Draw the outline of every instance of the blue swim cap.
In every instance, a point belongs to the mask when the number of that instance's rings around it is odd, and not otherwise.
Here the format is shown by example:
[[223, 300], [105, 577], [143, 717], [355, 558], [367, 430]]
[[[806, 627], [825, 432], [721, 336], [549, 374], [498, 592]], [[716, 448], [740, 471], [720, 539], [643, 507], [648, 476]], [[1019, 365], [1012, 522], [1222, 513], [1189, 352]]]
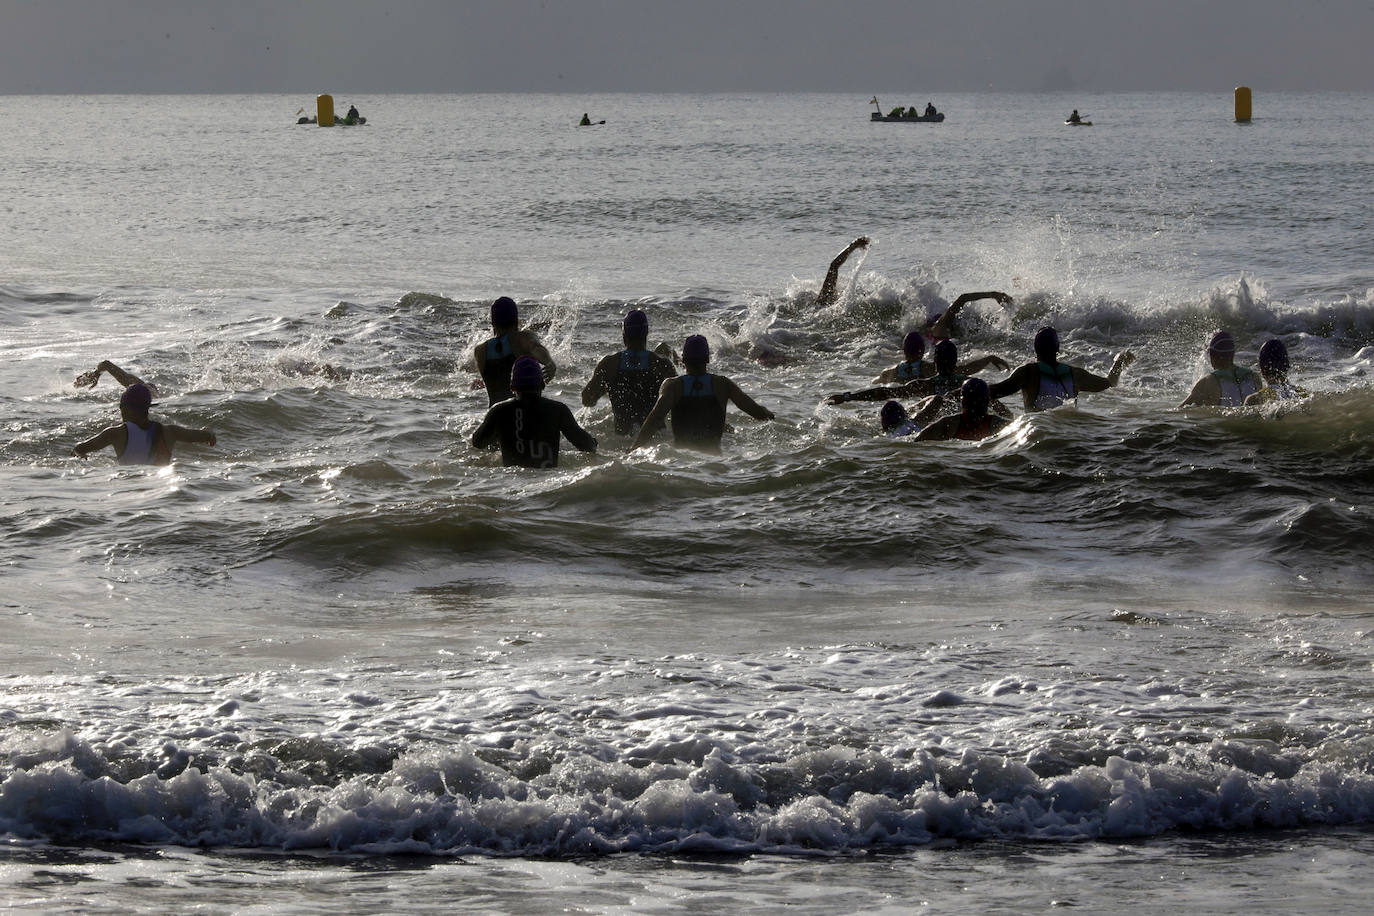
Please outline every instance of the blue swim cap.
[[882, 428], [884, 432], [888, 431], [900, 425], [908, 419], [908, 412], [898, 401], [890, 400], [884, 403], [880, 411], [880, 419]]
[[1208, 353], [1221, 354], [1234, 354], [1236, 350], [1235, 340], [1229, 331], [1219, 330], [1213, 334], [1209, 341], [1208, 348]]
[[120, 407], [138, 411], [147, 411], [152, 405], [152, 398], [150, 389], [142, 383], [136, 383], [127, 387], [120, 397]]
[[1260, 349], [1258, 359], [1261, 369], [1276, 372], [1287, 372], [1290, 367], [1289, 356], [1285, 345], [1280, 339], [1270, 339]]
[[987, 412], [990, 399], [990, 394], [987, 384], [981, 379], [973, 377], [965, 380], [961, 387], [961, 406], [966, 412], [976, 415], [980, 415]]
[[902, 345], [904, 353], [908, 358], [913, 360], [920, 359], [924, 354], [926, 347], [924, 336], [920, 331], [912, 331], [904, 337]]
[[942, 340], [934, 346], [934, 360], [938, 371], [946, 375], [951, 375], [955, 373], [957, 366], [957, 347], [952, 340]]
[[494, 301], [491, 307], [491, 322], [494, 327], [504, 327], [518, 324], [519, 319], [517, 305], [510, 297], [502, 296]]
[[686, 338], [683, 345], [682, 358], [684, 362], [710, 362], [710, 347], [707, 338], [701, 335], [693, 335]]
[[647, 316], [644, 312], [635, 308], [626, 314], [623, 324], [623, 334], [630, 336], [640, 336], [647, 335], [649, 326]]
[[1042, 327], [1036, 334], [1033, 343], [1034, 351], [1038, 359], [1044, 360], [1048, 362], [1054, 362], [1060, 349], [1060, 341], [1056, 330], [1052, 327]]
[[543, 389], [545, 385], [542, 365], [537, 359], [527, 356], [517, 358], [512, 368], [510, 387], [514, 390], [538, 391]]

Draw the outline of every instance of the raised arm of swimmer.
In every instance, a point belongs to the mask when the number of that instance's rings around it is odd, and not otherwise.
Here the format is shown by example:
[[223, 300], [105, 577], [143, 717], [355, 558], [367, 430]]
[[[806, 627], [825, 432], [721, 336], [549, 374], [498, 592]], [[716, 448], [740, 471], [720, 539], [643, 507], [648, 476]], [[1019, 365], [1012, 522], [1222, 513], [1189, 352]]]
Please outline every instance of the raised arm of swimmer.
[[837, 297], [836, 290], [839, 270], [848, 257], [857, 249], [868, 245], [870, 240], [866, 237], [859, 237], [852, 242], [832, 260], [817, 298], [817, 306], [828, 306], [834, 303]]
[[964, 306], [972, 302], [984, 299], [994, 299], [1004, 306], [1010, 304], [1014, 301], [1010, 295], [999, 291], [981, 291], [965, 293], [959, 296], [932, 325], [929, 332], [930, 336], [937, 339], [957, 336], [954, 332], [958, 315]]
[[[102, 372], [107, 373], [115, 379], [118, 383], [126, 388], [136, 384], [147, 384], [139, 377], [125, 370], [108, 360], [102, 360], [95, 368], [79, 374], [74, 381], [74, 386], [92, 388], [96, 386]], [[148, 385], [154, 397], [158, 395], [155, 386]]]

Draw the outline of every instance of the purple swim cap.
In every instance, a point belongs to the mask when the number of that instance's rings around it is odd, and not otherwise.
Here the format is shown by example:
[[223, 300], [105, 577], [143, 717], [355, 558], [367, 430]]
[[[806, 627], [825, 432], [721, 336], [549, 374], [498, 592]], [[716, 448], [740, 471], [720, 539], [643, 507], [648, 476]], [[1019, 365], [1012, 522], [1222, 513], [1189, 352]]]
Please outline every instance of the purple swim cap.
[[942, 340], [934, 346], [934, 359], [937, 370], [946, 375], [952, 375], [956, 371], [957, 357], [957, 347], [952, 340]]
[[1033, 344], [1034, 351], [1038, 359], [1054, 362], [1060, 349], [1060, 341], [1056, 330], [1052, 327], [1043, 327], [1036, 333]]
[[908, 419], [908, 412], [898, 401], [890, 400], [884, 403], [880, 411], [880, 419], [882, 428], [884, 432], [895, 428]]
[[684, 362], [710, 362], [710, 347], [707, 338], [701, 335], [693, 335], [686, 338], [683, 345], [682, 358]]
[[1261, 369], [1273, 372], [1287, 372], [1290, 367], [1289, 356], [1285, 345], [1280, 339], [1271, 339], [1260, 348], [1258, 359]]
[[150, 390], [143, 383], [136, 383], [125, 389], [120, 398], [120, 406], [131, 410], [144, 411], [148, 410], [153, 404]]
[[516, 360], [512, 368], [511, 381], [511, 390], [530, 390], [537, 391], [543, 389], [545, 385], [542, 366], [537, 359], [527, 356], [522, 356]]
[[926, 347], [924, 336], [920, 331], [912, 331], [904, 337], [902, 345], [903, 351], [906, 356], [913, 360], [920, 359], [924, 354]]
[[518, 324], [519, 319], [517, 305], [510, 297], [502, 296], [494, 301], [491, 307], [491, 322], [494, 327], [504, 327]]
[[649, 326], [647, 315], [639, 309], [634, 309], [626, 314], [623, 324], [623, 334], [636, 337], [647, 335]]
[[1208, 352], [1216, 354], [1234, 354], [1236, 350], [1235, 340], [1229, 331], [1219, 330], [1212, 335], [1208, 344]]
[[964, 381], [961, 387], [961, 404], [964, 410], [975, 415], [986, 413], [990, 399], [990, 393], [986, 382], [976, 377], [972, 377]]

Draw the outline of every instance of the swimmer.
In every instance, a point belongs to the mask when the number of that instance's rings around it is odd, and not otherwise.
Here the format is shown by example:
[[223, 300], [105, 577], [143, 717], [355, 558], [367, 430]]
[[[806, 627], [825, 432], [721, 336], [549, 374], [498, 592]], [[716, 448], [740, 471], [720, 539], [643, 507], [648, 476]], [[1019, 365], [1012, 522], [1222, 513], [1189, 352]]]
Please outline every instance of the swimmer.
[[1116, 356], [1107, 376], [1103, 377], [1078, 367], [1058, 362], [1057, 358], [1060, 348], [1059, 336], [1053, 327], [1043, 327], [1036, 333], [1033, 346], [1038, 360], [1019, 367], [1006, 379], [990, 386], [990, 397], [995, 400], [1021, 391], [1026, 411], [1037, 411], [1059, 406], [1076, 399], [1081, 392], [1100, 392], [1116, 386], [1122, 370], [1136, 358], [1130, 350], [1123, 351]]
[[1243, 405], [1248, 397], [1258, 392], [1260, 383], [1254, 373], [1247, 368], [1234, 366], [1236, 347], [1234, 338], [1228, 331], [1220, 330], [1213, 334], [1208, 343], [1207, 352], [1212, 371], [1198, 380], [1180, 407], [1203, 406], [1237, 407]]
[[[934, 363], [928, 375], [914, 379], [898, 387], [879, 387], [833, 395], [827, 399], [827, 403], [838, 404], [850, 401], [873, 401], [890, 397], [894, 398], [928, 396], [943, 398], [953, 395], [956, 406], [958, 394], [972, 367], [983, 367], [995, 361], [1005, 369], [1006, 363], [996, 357], [985, 357], [959, 365], [957, 345], [952, 340], [941, 340], [934, 348]], [[915, 339], [909, 352], [924, 348], [923, 339], [917, 331], [907, 336]], [[1000, 414], [1009, 418], [1011, 413], [1000, 403], [994, 403], [993, 408]]]
[[910, 415], [902, 404], [895, 400], [888, 400], [880, 410], [880, 422], [884, 435], [891, 439], [901, 438], [918, 433], [934, 418], [939, 414], [941, 407], [940, 399], [932, 397], [925, 400], [914, 416]]
[[[886, 384], [894, 382], [905, 383], [921, 378], [928, 378], [938, 374], [938, 370], [935, 365], [922, 359], [926, 348], [926, 339], [921, 331], [912, 331], [905, 336], [903, 343], [904, 361], [889, 369], [884, 370], [873, 380], [878, 384]], [[968, 361], [958, 366], [958, 371], [965, 375], [975, 374], [990, 366], [994, 366], [1006, 372], [1010, 368], [1005, 361], [993, 354]]]
[[514, 363], [520, 356], [529, 356], [541, 363], [545, 383], [552, 381], [557, 368], [547, 350], [529, 330], [520, 330], [518, 308], [511, 298], [503, 296], [494, 301], [491, 307], [491, 320], [494, 336], [474, 349], [474, 355], [477, 367], [487, 390], [490, 406], [513, 396], [509, 384]]
[[1009, 420], [989, 413], [989, 386], [982, 379], [970, 378], [963, 383], [960, 393], [960, 413], [954, 416], [944, 417], [921, 430], [916, 436], [916, 441], [939, 441], [953, 439], [977, 441], [995, 434], [1007, 426]]
[[516, 395], [491, 407], [471, 439], [474, 448], [490, 448], [500, 445], [504, 467], [549, 468], [557, 467], [561, 440], [564, 436], [580, 451], [595, 453], [597, 440], [579, 426], [570, 409], [560, 402], [544, 397], [540, 393], [545, 386], [544, 369], [534, 357], [521, 356], [514, 363], [508, 386]]
[[823, 307], [831, 305], [837, 300], [837, 290], [838, 272], [843, 264], [852, 252], [861, 247], [867, 247], [870, 243], [869, 238], [860, 236], [852, 242], [832, 260], [817, 297], [816, 305]]
[[692, 335], [685, 340], [681, 356], [688, 374], [662, 382], [657, 400], [633, 443], [632, 448], [643, 447], [666, 420], [670, 420], [675, 446], [719, 455], [721, 439], [725, 430], [726, 402], [732, 402], [740, 409], [759, 420], [774, 420], [774, 413], [760, 406], [727, 377], [706, 372], [710, 357], [709, 343], [703, 335]]
[[1303, 388], [1292, 384], [1288, 380], [1290, 362], [1287, 349], [1283, 341], [1276, 338], [1268, 341], [1260, 348], [1258, 360], [1261, 375], [1266, 385], [1258, 391], [1246, 397], [1244, 402], [1245, 406], [1257, 406], [1276, 401], [1298, 400], [1310, 396], [1310, 392]]
[[647, 349], [648, 319], [643, 311], [634, 308], [624, 317], [622, 335], [625, 350], [605, 356], [598, 364], [581, 395], [582, 405], [593, 407], [603, 395], [609, 394], [617, 434], [624, 435], [634, 434], [639, 430], [655, 402], [662, 383], [676, 376], [675, 366], [667, 358]]
[[156, 387], [108, 360], [102, 360], [95, 368], [79, 374], [74, 381], [74, 386], [80, 388], [93, 388], [97, 385], [102, 373], [107, 373], [123, 386], [127, 388], [134, 385], [143, 385], [148, 388], [152, 397], [158, 397], [159, 393]]
[[[173, 445], [177, 442], [197, 442], [215, 446], [216, 435], [210, 429], [194, 429], [151, 421], [148, 411], [153, 404], [151, 388], [140, 382], [136, 382], [125, 389], [120, 400], [121, 424], [108, 427], [93, 437], [76, 445], [70, 454], [84, 459], [89, 452], [113, 446], [118, 465], [166, 465], [171, 463]], [[117, 372], [110, 372], [118, 378]]]
[[[993, 299], [1004, 306], [1013, 304], [1014, 298], [1001, 291], [981, 291], [961, 294], [946, 310], [931, 317], [927, 322], [923, 332], [932, 343], [942, 340], [960, 336], [957, 331], [957, 321], [959, 313], [967, 304], [984, 299]], [[1005, 363], [1001, 369], [1006, 371]]]

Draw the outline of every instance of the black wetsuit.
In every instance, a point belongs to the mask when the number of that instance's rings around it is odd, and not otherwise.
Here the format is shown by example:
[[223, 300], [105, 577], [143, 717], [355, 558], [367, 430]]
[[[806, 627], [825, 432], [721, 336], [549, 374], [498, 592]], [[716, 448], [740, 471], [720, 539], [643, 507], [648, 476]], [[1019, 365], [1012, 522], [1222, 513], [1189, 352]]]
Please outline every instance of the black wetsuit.
[[613, 412], [616, 432], [623, 435], [637, 433], [656, 401], [662, 382], [673, 377], [673, 368], [668, 361], [644, 349], [621, 351], [616, 376], [606, 385]]
[[557, 466], [561, 437], [565, 436], [579, 450], [590, 452], [596, 451], [596, 440], [578, 425], [570, 409], [561, 402], [527, 393], [506, 400], [490, 408], [472, 439], [474, 447], [483, 448], [500, 443], [504, 465], [532, 468], [551, 468]]
[[486, 361], [481, 372], [489, 399], [489, 407], [512, 397], [513, 392], [510, 387], [511, 372], [517, 356], [512, 348], [510, 333], [497, 337], [490, 338], [485, 345], [485, 353]]
[[682, 388], [681, 396], [671, 411], [671, 427], [675, 444], [684, 447], [718, 451], [724, 430], [726, 410], [724, 405], [717, 399], [713, 389], [713, 377], [709, 372], [699, 376], [687, 375], [679, 377]]

